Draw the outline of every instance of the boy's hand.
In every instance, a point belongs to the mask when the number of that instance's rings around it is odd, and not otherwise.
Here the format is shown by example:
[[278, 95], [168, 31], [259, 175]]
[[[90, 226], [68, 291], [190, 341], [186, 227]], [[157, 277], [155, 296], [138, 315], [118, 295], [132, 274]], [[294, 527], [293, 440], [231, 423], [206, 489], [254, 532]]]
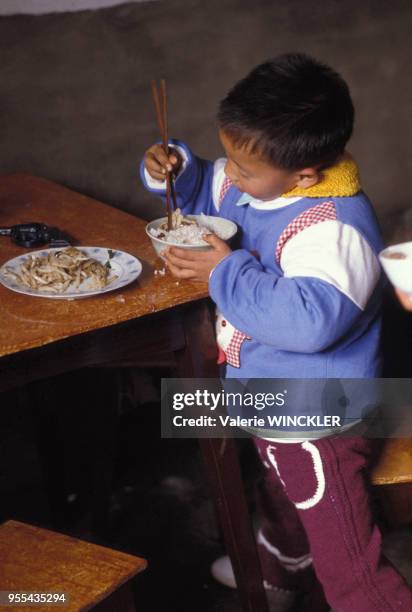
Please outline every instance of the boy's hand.
[[208, 282], [210, 274], [217, 264], [232, 252], [229, 246], [222, 240], [213, 234], [208, 234], [202, 238], [214, 248], [207, 251], [197, 251], [172, 247], [163, 252], [166, 262], [167, 267], [176, 278], [195, 281]]
[[182, 163], [182, 158], [180, 154], [176, 149], [171, 149], [169, 146], [169, 155], [166, 154], [161, 144], [155, 144], [148, 149], [145, 154], [145, 167], [149, 174], [153, 179], [163, 181], [165, 180], [167, 171], [171, 172], [176, 175]]

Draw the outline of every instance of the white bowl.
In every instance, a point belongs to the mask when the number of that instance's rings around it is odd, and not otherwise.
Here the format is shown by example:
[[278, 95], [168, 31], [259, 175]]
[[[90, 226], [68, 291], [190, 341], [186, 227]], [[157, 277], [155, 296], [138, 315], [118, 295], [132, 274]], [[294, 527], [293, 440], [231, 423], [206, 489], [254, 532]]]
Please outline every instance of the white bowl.
[[[204, 225], [212, 232], [226, 241], [230, 240], [237, 232], [237, 225], [233, 222], [227, 219], [221, 217], [209, 216], [203, 215], [186, 215], [186, 217], [198, 221], [199, 225]], [[152, 229], [157, 229], [162, 224], [167, 222], [167, 217], [163, 217], [152, 221], [148, 223], [145, 229], [157, 254], [162, 258], [162, 252], [167, 248], [174, 246], [185, 249], [200, 251], [204, 251], [212, 249], [211, 245], [205, 244], [197, 244], [193, 245], [167, 241], [151, 234]]]
[[[394, 286], [403, 291], [411, 295], [412, 295], [412, 241], [389, 246], [379, 253], [379, 259], [389, 279]], [[399, 254], [403, 256], [399, 258], [394, 257], [394, 254]]]

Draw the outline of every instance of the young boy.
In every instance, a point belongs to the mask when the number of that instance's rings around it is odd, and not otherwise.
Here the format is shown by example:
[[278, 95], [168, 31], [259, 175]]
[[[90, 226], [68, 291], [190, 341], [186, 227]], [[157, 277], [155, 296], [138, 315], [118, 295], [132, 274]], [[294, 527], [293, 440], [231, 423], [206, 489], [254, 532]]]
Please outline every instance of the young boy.
[[[382, 278], [376, 254], [382, 247], [379, 229], [370, 203], [361, 189], [356, 163], [344, 149], [353, 128], [354, 110], [347, 85], [335, 71], [303, 54], [286, 54], [260, 65], [233, 87], [221, 104], [218, 112], [219, 136], [227, 156], [213, 163], [195, 157], [183, 143], [172, 141], [169, 156], [156, 144], [147, 151], [141, 173], [147, 189], [164, 197], [166, 169], [175, 173], [179, 207], [186, 213], [220, 215], [238, 223], [240, 248], [233, 250], [213, 234], [206, 239], [213, 248], [205, 253], [171, 248], [166, 255], [168, 269], [178, 278], [208, 282], [210, 294], [218, 309], [218, 343], [226, 360], [226, 378], [372, 378], [380, 375], [380, 301]], [[335, 437], [323, 429], [316, 440], [255, 439], [266, 472], [262, 492], [263, 519], [257, 538], [267, 593], [292, 593], [310, 583], [314, 569], [330, 605], [339, 612], [412, 611], [412, 592], [381, 553], [380, 534], [371, 514], [365, 476], [371, 445], [362, 437]]]

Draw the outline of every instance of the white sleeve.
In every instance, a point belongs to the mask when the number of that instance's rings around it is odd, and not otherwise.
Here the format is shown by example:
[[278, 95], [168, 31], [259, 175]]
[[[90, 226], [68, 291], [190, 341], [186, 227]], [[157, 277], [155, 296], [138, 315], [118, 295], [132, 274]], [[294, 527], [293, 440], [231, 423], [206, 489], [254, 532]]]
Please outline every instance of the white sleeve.
[[314, 277], [325, 281], [334, 286], [351, 300], [363, 311], [380, 277], [380, 267], [377, 257], [366, 240], [353, 226], [345, 224], [338, 220], [329, 220], [321, 223], [314, 224], [295, 235], [286, 243], [281, 253], [280, 264], [286, 277]]
[[225, 175], [224, 169], [226, 164], [226, 158], [218, 158], [214, 163], [213, 171], [212, 190], [212, 195], [214, 207], [218, 212], [220, 209], [220, 195]]

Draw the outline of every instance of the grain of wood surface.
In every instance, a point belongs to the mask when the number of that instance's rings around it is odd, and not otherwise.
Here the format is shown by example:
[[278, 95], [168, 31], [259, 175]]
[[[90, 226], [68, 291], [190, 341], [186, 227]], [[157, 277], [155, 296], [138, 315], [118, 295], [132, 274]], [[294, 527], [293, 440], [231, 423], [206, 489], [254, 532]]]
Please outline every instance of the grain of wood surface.
[[0, 525], [0, 589], [4, 591], [48, 593], [65, 593], [69, 596], [68, 606], [25, 606], [24, 610], [48, 611], [52, 609], [70, 612], [89, 609], [108, 596], [143, 570], [148, 565], [144, 559], [34, 526], [12, 520]]
[[[5, 226], [32, 221], [37, 221], [58, 227], [71, 235], [78, 246], [96, 246], [125, 251], [139, 258], [143, 265], [143, 271], [138, 280], [126, 287], [103, 295], [70, 301], [49, 299], [29, 296], [11, 291], [0, 285], [0, 357], [82, 333], [141, 317], [202, 298], [207, 297], [207, 287], [204, 283], [178, 282], [168, 273], [156, 276], [153, 271], [164, 268], [163, 263], [155, 254], [149, 239], [145, 233], [145, 221], [44, 179], [25, 175], [12, 175], [0, 178], [0, 225]], [[0, 266], [12, 258], [31, 251], [12, 244], [8, 237], [0, 237]]]

